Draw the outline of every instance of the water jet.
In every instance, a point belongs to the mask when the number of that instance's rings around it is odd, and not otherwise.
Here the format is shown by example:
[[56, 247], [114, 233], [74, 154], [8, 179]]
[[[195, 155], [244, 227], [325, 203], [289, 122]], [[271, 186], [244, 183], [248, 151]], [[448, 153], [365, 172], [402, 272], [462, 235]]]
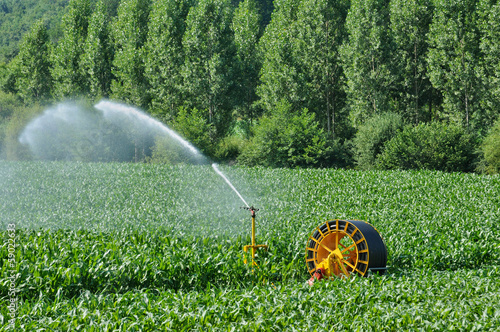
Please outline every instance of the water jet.
[[166, 143], [161, 145], [168, 148], [169, 161], [173, 163], [208, 164], [208, 159], [195, 147], [166, 125], [148, 115], [135, 107], [107, 100], [102, 100], [94, 106], [86, 106], [72, 102], [64, 102], [47, 109], [42, 114], [31, 121], [24, 129], [19, 137], [20, 144], [28, 146], [34, 157], [40, 160], [58, 160], [96, 162], [122, 161], [143, 161], [151, 157], [152, 153], [158, 146], [159, 139]]

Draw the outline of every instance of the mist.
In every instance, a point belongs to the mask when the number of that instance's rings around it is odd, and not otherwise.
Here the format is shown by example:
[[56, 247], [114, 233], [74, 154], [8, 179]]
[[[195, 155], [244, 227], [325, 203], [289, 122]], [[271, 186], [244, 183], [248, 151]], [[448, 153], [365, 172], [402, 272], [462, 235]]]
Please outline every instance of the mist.
[[35, 159], [49, 161], [120, 162], [134, 162], [157, 159], [167, 163], [207, 164], [209, 160], [193, 146], [168, 127], [140, 110], [134, 107], [106, 100], [102, 100], [94, 106], [86, 106], [72, 102], [64, 102], [49, 108], [27, 125], [19, 136], [20, 143], [28, 147]]

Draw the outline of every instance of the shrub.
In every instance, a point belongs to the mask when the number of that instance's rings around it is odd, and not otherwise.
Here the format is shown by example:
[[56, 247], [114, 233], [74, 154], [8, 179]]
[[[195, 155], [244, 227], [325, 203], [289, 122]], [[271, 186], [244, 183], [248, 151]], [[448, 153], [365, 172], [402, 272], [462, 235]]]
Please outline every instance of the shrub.
[[238, 162], [249, 166], [258, 165], [276, 167], [317, 167], [326, 166], [328, 158], [331, 152], [326, 133], [322, 130], [315, 118], [315, 114], [305, 109], [293, 115], [290, 114], [290, 105], [286, 103], [282, 103], [276, 111], [275, 115], [262, 117], [255, 129], [255, 134], [250, 143], [245, 146], [241, 154], [238, 158]]
[[366, 170], [375, 168], [375, 162], [377, 157], [383, 150], [384, 144], [392, 138], [403, 126], [403, 122], [400, 115], [393, 113], [385, 113], [376, 115], [368, 120], [362, 125], [360, 127], [353, 141], [353, 150], [354, 158], [358, 168]]
[[494, 125], [488, 135], [484, 140], [481, 146], [481, 148], [486, 164], [486, 171], [491, 174], [500, 172], [500, 117]]
[[19, 102], [14, 94], [4, 92], [0, 90], [0, 158], [5, 157], [2, 152], [4, 145], [4, 140], [5, 142], [7, 128], [10, 118], [15, 110], [15, 109], [19, 107]]
[[0, 118], [6, 119], [9, 118], [17, 107], [21, 106], [21, 104], [16, 96], [13, 94], [0, 91]]
[[22, 145], [19, 141], [19, 136], [28, 123], [43, 110], [42, 106], [34, 103], [32, 106], [28, 107], [19, 106], [12, 110], [12, 114], [2, 125], [3, 138], [2, 147], [2, 158], [9, 160], [32, 160], [32, 155], [27, 146]]
[[227, 161], [232, 162], [236, 160], [244, 146], [245, 140], [241, 137], [237, 135], [232, 135], [224, 138], [218, 142], [214, 155], [215, 159], [222, 161]]
[[188, 110], [187, 108], [181, 107], [179, 110], [177, 115], [173, 124], [173, 129], [199, 149], [205, 154], [211, 154], [215, 134], [215, 129], [213, 125], [208, 122], [208, 111], [195, 109]]
[[160, 164], [167, 164], [172, 165], [184, 163], [189, 163], [189, 157], [182, 153], [183, 151], [179, 149], [179, 145], [175, 142], [169, 137], [157, 137], [154, 144], [151, 148], [151, 156], [146, 156], [145, 161], [149, 163]]
[[475, 146], [473, 138], [460, 127], [436, 122], [427, 124], [423, 124], [413, 127], [409, 126], [399, 133], [393, 138], [387, 142], [383, 151], [377, 159], [377, 167], [383, 169], [425, 169], [446, 171], [450, 172], [455, 171], [472, 171], [473, 167]]

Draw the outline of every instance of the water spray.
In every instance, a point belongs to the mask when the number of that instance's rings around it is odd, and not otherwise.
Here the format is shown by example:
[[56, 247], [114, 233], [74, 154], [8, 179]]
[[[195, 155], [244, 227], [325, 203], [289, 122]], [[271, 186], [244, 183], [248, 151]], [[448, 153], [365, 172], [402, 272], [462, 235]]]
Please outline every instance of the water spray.
[[208, 159], [193, 145], [167, 126], [135, 107], [107, 100], [103, 100], [93, 106], [85, 106], [69, 102], [61, 103], [47, 109], [40, 115], [31, 121], [23, 130], [18, 141], [29, 148], [36, 159], [47, 160], [87, 161], [91, 162], [114, 161], [140, 161], [152, 156], [155, 151], [160, 153], [160, 157], [165, 156], [172, 163], [186, 163], [200, 165], [208, 164]]
[[[243, 249], [246, 254], [250, 248], [251, 252], [252, 265], [257, 266], [257, 264], [255, 261], [255, 257], [256, 249], [261, 248], [268, 249], [268, 245], [257, 245], [255, 238], [256, 229], [255, 225], [256, 213], [260, 209], [257, 209], [247, 203], [242, 196], [236, 189], [223, 173], [219, 170], [218, 165], [214, 163], [212, 166], [216, 173], [220, 175], [238, 196], [243, 202], [246, 206], [240, 208], [250, 211], [252, 219], [251, 234], [251, 245], [246, 245]], [[244, 262], [246, 265], [247, 261], [245, 257]]]
[[156, 131], [174, 140], [187, 150], [196, 158], [200, 159], [200, 161], [205, 161], [205, 158], [198, 149], [195, 148], [191, 143], [184, 139], [178, 134], [166, 125], [134, 107], [106, 100], [102, 100], [94, 106], [94, 107], [102, 112], [105, 119], [112, 121], [120, 121], [148, 128], [153, 131]]
[[246, 206], [248, 208], [250, 208], [249, 204], [246, 202], [242, 196], [236, 189], [223, 173], [219, 170], [218, 166], [215, 162], [214, 164], [213, 162], [212, 167], [218, 175], [220, 175], [230, 187], [238, 196], [243, 202]]

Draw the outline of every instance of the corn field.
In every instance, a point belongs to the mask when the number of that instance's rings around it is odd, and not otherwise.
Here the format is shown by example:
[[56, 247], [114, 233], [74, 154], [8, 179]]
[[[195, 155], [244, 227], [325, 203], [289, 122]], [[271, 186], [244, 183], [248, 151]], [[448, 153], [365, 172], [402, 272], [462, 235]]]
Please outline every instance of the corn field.
[[[220, 167], [245, 199], [257, 208], [257, 243], [268, 244], [269, 250], [257, 251], [258, 269], [244, 263], [243, 245], [250, 244], [251, 220], [249, 212], [239, 208], [244, 204], [210, 166], [56, 162], [0, 162], [0, 220], [3, 240], [0, 249], [0, 330], [57, 331], [305, 331], [499, 330], [500, 324], [500, 177], [458, 173], [389, 171], [365, 171], [322, 169], [278, 169], [231, 167]], [[316, 226], [327, 220], [338, 218], [366, 220], [375, 226], [384, 238], [388, 253], [387, 274], [320, 281], [309, 287], [305, 256], [306, 241]]]

